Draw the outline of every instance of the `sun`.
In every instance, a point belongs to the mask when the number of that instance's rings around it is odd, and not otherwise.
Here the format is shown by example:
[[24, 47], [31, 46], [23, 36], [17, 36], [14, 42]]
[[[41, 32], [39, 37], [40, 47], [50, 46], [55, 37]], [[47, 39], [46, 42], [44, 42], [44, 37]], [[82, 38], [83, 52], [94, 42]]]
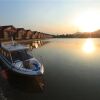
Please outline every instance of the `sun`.
[[78, 29], [82, 32], [92, 32], [100, 28], [100, 20], [99, 22], [100, 17], [100, 13], [96, 11], [90, 10], [92, 11], [87, 11], [82, 13], [78, 16], [77, 17], [75, 20], [75, 24], [77, 28], [78, 26]]

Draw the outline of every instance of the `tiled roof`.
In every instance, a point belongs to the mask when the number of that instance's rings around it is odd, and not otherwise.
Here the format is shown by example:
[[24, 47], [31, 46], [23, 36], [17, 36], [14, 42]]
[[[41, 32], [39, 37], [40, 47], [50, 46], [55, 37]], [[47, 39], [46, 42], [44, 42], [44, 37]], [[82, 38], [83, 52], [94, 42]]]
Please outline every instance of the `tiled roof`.
[[17, 28], [17, 30], [26, 30], [23, 28]]
[[0, 26], [1, 29], [4, 29], [10, 27], [16, 28], [12, 25], [9, 25], [5, 26]]

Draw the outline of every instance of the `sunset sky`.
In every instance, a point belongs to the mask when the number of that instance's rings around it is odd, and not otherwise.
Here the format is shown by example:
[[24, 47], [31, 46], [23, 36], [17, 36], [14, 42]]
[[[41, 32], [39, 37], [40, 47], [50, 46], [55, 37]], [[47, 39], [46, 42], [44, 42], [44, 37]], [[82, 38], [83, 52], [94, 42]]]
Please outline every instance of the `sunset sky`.
[[51, 34], [74, 33], [78, 31], [86, 32], [87, 31], [89, 32], [94, 31], [100, 29], [100, 0], [0, 0], [0, 25], [13, 25], [16, 27], [22, 27], [26, 29], [37, 30], [37, 31], [51, 33]]

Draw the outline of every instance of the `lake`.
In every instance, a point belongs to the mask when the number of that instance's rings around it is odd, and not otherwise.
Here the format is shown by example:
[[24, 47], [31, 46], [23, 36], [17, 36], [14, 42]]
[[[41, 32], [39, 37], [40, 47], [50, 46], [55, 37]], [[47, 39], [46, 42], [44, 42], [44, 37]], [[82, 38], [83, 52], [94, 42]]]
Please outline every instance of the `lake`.
[[[87, 38], [89, 39], [54, 39], [44, 40], [44, 42], [41, 41], [36, 43], [26, 43], [27, 46], [31, 46], [30, 47], [32, 51], [32, 55], [36, 57], [39, 61], [43, 63], [45, 70], [43, 78], [44, 78], [45, 84], [45, 89], [41, 92], [32, 93], [25, 92], [15, 89], [13, 89], [10, 85], [9, 87], [9, 82], [6, 80], [0, 79], [1, 83], [3, 83], [7, 84], [3, 87], [0, 83], [1, 86], [0, 87], [2, 91], [2, 95], [4, 95], [4, 100], [34, 100], [32, 99], [37, 100], [99, 100], [100, 98], [100, 39], [91, 39]], [[3, 90], [2, 87], [4, 88]]]

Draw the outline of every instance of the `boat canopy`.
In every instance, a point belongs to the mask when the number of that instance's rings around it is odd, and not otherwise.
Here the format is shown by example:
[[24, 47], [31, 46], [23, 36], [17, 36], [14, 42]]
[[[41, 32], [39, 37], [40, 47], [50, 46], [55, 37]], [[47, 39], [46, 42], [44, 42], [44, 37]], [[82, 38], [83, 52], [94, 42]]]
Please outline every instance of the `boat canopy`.
[[11, 52], [16, 51], [22, 50], [29, 49], [29, 47], [19, 44], [16, 43], [12, 44], [12, 42], [4, 42], [6, 43], [2, 43], [1, 46], [1, 47], [7, 51]]

